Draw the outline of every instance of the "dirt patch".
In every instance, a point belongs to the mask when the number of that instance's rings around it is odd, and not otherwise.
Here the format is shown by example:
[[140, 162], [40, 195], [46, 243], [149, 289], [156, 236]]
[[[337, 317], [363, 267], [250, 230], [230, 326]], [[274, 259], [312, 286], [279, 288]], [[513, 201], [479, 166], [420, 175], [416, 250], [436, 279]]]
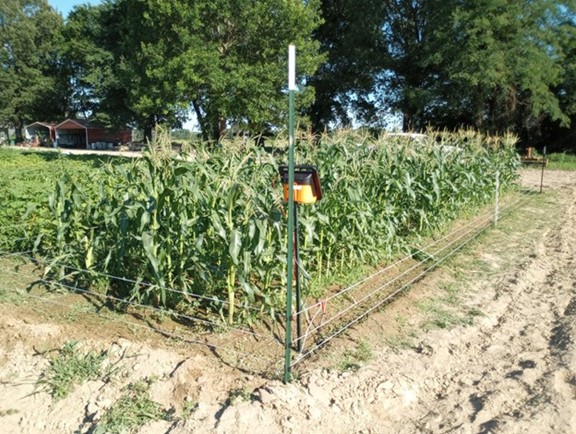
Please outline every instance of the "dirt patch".
[[[400, 298], [356, 326], [349, 333], [296, 371], [297, 379], [290, 385], [246, 373], [221, 363], [199, 347], [122, 326], [88, 320], [80, 308], [67, 321], [48, 307], [30, 302], [0, 304], [0, 425], [5, 433], [34, 433], [91, 432], [104, 413], [116, 402], [126, 384], [145, 378], [151, 379], [150, 397], [170, 412], [171, 418], [146, 424], [140, 433], [177, 433], [200, 432], [241, 433], [264, 427], [267, 433], [312, 432], [340, 433], [423, 432], [496, 432], [571, 433], [576, 425], [576, 174], [572, 172], [545, 172], [544, 194], [528, 201], [510, 222], [505, 220], [457, 257], [421, 280]], [[100, 380], [81, 384], [64, 400], [54, 401], [46, 391], [37, 390], [36, 381], [46, 370], [53, 350], [73, 338], [80, 339], [84, 348], [105, 349], [121, 369], [110, 381]], [[540, 188], [540, 170], [523, 171], [522, 184]]]

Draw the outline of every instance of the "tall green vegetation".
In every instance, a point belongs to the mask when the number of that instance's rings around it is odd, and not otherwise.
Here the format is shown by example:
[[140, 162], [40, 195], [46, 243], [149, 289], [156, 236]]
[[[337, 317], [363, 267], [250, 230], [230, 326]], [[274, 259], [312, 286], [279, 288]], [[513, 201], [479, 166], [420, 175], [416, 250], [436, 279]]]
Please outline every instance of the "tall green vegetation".
[[59, 78], [58, 52], [61, 40], [60, 33], [63, 23], [61, 16], [51, 8], [46, 0], [3, 0], [0, 4], [0, 126], [10, 126], [16, 128], [17, 141], [21, 141], [21, 130], [24, 125], [32, 120], [53, 120], [64, 113], [64, 93]]
[[[317, 99], [310, 113], [315, 127], [320, 131], [331, 121], [348, 122], [351, 115], [359, 122], [378, 127], [385, 126], [391, 112], [401, 118], [403, 130], [420, 130], [429, 126], [455, 128], [470, 126], [485, 132], [515, 131], [524, 140], [533, 143], [548, 132], [543, 128], [551, 124], [567, 124], [573, 111], [569, 89], [574, 81], [574, 58], [573, 53], [575, 5], [573, 1], [538, 0], [529, 2], [502, 0], [465, 1], [441, 0], [391, 0], [383, 2], [367, 2], [359, 0], [352, 2], [322, 1], [322, 10], [326, 20], [316, 33], [327, 59], [311, 80], [317, 87]], [[355, 46], [361, 47], [361, 52], [354, 51]]]
[[[80, 283], [120, 298], [183, 310], [199, 308], [217, 311], [230, 322], [250, 318], [261, 312], [274, 313], [284, 300], [286, 273], [286, 208], [283, 203], [277, 168], [282, 161], [246, 144], [209, 153], [200, 148], [189, 158], [173, 159], [159, 141], [144, 158], [135, 160], [128, 166], [110, 167], [102, 177], [92, 179], [98, 186], [98, 191], [90, 191], [68, 176], [61, 178], [49, 200], [52, 222], [44, 228], [39, 244], [39, 252], [54, 260], [47, 270], [58, 278], [76, 279]], [[324, 138], [316, 146], [300, 145], [301, 162], [318, 164], [325, 193], [324, 199], [316, 206], [301, 207], [302, 264], [315, 279], [347, 271], [350, 267], [387, 260], [407, 247], [414, 238], [442, 227], [465, 209], [484, 204], [493, 197], [496, 170], [504, 187], [514, 181], [517, 160], [513, 138], [487, 139], [473, 133], [459, 135], [441, 134], [422, 145], [384, 138], [380, 140], [355, 136]]]
[[95, 114], [116, 124], [134, 122], [146, 130], [146, 136], [150, 137], [151, 130], [157, 123], [177, 128], [194, 111], [205, 139], [218, 139], [227, 127], [231, 126], [256, 133], [283, 122], [286, 55], [288, 43], [298, 44], [302, 105], [310, 104], [314, 94], [302, 79], [314, 72], [320, 60], [317, 54], [317, 44], [309, 37], [320, 21], [315, 1], [303, 2], [288, 2], [281, 0], [250, 2], [235, 0], [202, 1], [182, 0], [160, 0], [145, 2], [134, 0], [117, 0], [94, 7], [84, 6], [75, 10], [69, 18], [66, 31], [69, 38], [67, 56], [71, 69], [74, 94], [85, 99]]
[[351, 115], [361, 119], [374, 119], [375, 107], [370, 95], [375, 88], [377, 77], [383, 66], [382, 52], [386, 49], [381, 38], [384, 12], [386, 2], [378, 2], [370, 0], [321, 0], [322, 24], [313, 32], [314, 38], [319, 42], [321, 51], [326, 58], [310, 79], [310, 84], [315, 88], [315, 101], [307, 111], [314, 131], [322, 132], [329, 127], [331, 123], [346, 127], [352, 124]]
[[254, 2], [235, 0], [108, 0], [95, 6], [83, 5], [74, 9], [65, 22], [42, 0], [5, 0], [0, 6], [0, 55], [0, 126], [19, 126], [29, 121], [59, 119], [65, 116], [91, 117], [109, 126], [134, 125], [146, 131], [148, 139], [155, 124], [177, 129], [193, 113], [198, 121], [204, 139], [217, 140], [226, 132], [272, 133], [285, 125], [286, 51], [288, 44], [297, 44], [300, 119], [318, 134], [335, 127], [361, 124], [377, 129], [401, 122], [404, 130], [472, 127], [489, 134], [513, 131], [527, 144], [546, 143], [547, 138], [573, 145], [573, 140], [561, 136], [575, 133], [570, 124], [576, 117], [574, 105], [576, 8], [575, 0], [388, 0], [380, 2], [368, 0], [265, 0]]
[[[55, 184], [65, 173], [79, 182], [97, 177], [101, 167], [110, 164], [121, 165], [126, 162], [123, 158], [107, 156], [85, 155], [72, 156], [60, 153], [25, 151], [19, 151], [0, 148], [0, 213], [0, 251], [28, 251], [32, 249], [34, 241], [40, 228], [51, 218], [48, 209], [47, 197], [53, 190]], [[94, 189], [96, 184], [91, 184], [89, 188]]]

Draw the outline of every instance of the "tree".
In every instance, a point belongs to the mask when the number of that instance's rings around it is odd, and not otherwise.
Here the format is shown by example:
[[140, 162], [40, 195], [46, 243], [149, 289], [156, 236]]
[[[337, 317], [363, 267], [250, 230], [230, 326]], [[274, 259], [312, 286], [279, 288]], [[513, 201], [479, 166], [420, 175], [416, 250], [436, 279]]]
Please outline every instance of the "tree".
[[[156, 123], [179, 129], [192, 108], [195, 112], [205, 138], [218, 139], [226, 126], [233, 124], [248, 131], [257, 132], [282, 121], [285, 112], [286, 56], [288, 43], [297, 43], [299, 52], [298, 65], [302, 77], [313, 73], [318, 64], [317, 43], [312, 40], [311, 33], [319, 22], [315, 1], [266, 0], [257, 2], [236, 0], [152, 0], [145, 2], [138, 0], [111, 0], [100, 9], [96, 34], [99, 44], [87, 50], [94, 56], [80, 56], [76, 70], [84, 71], [79, 89], [90, 89], [96, 103], [95, 111], [108, 113], [114, 123], [131, 122], [144, 128], [148, 136]], [[89, 62], [95, 58], [100, 72], [95, 77], [105, 77], [101, 86], [87, 74]], [[303, 85], [299, 103], [310, 104], [313, 97], [312, 88]], [[112, 59], [103, 64], [109, 53]]]
[[202, 26], [198, 34], [207, 50], [209, 62], [200, 67], [201, 83], [191, 93], [194, 108], [205, 136], [209, 130], [212, 138], [218, 138], [227, 122], [253, 133], [260, 133], [271, 127], [286, 123], [286, 91], [287, 48], [290, 43], [297, 45], [298, 73], [300, 78], [299, 107], [308, 107], [314, 99], [313, 88], [305, 83], [305, 78], [315, 72], [321, 59], [318, 53], [318, 43], [312, 39], [312, 33], [320, 23], [316, 1], [272, 0], [259, 1], [227, 0], [204, 1], [199, 9]]
[[115, 89], [116, 80], [112, 70], [114, 59], [113, 53], [107, 48], [107, 31], [103, 16], [110, 7], [110, 3], [103, 3], [97, 6], [83, 5], [75, 7], [68, 16], [63, 31], [64, 40], [62, 52], [63, 76], [66, 82], [67, 108], [67, 117], [93, 118], [108, 126], [112, 125], [112, 119], [120, 116], [111, 116], [106, 112], [113, 107], [105, 107], [106, 96], [112, 93], [111, 89]]
[[576, 22], [575, 3], [571, 3], [562, 5], [556, 31], [562, 55], [561, 60], [562, 74], [560, 82], [552, 90], [558, 99], [562, 112], [569, 118], [569, 122], [554, 119], [546, 115], [540, 126], [539, 136], [536, 138], [539, 146], [548, 146], [548, 151], [567, 150], [576, 151]]
[[454, 2], [450, 0], [390, 0], [385, 2], [384, 23], [382, 29], [385, 49], [382, 54], [384, 67], [380, 74], [379, 98], [381, 106], [391, 107], [393, 112], [398, 112], [402, 115], [404, 131], [421, 129], [424, 123], [425, 113], [429, 108], [432, 87], [442, 66], [437, 65], [438, 54], [435, 50], [445, 42], [438, 43], [439, 39], [453, 37], [448, 33], [440, 33], [450, 14]]
[[360, 120], [367, 121], [372, 120], [374, 113], [374, 106], [369, 95], [373, 92], [377, 73], [383, 68], [381, 52], [384, 48], [381, 30], [384, 20], [384, 2], [376, 2], [372, 0], [322, 0], [321, 7], [323, 22], [314, 33], [315, 39], [319, 41], [325, 60], [310, 79], [310, 84], [315, 88], [316, 98], [309, 111], [314, 131], [320, 132], [333, 122], [342, 125], [350, 125], [353, 116]]
[[392, 0], [387, 3], [385, 33], [387, 68], [383, 75], [382, 100], [402, 112], [404, 129], [422, 129], [429, 125], [453, 128], [467, 124], [483, 131], [498, 132], [513, 129], [519, 132], [530, 130], [546, 114], [556, 119], [566, 119], [551, 89], [559, 82], [562, 69], [559, 63], [560, 54], [554, 30], [560, 9], [557, 2], [550, 0], [515, 1], [505, 0]]
[[22, 140], [21, 133], [23, 125], [33, 120], [54, 120], [61, 116], [63, 108], [63, 101], [57, 81], [59, 62], [58, 50], [61, 42], [60, 31], [63, 23], [62, 17], [49, 6], [46, 0], [3, 0], [0, 4], [0, 64], [0, 123], [15, 127], [18, 141]]
[[479, 129], [498, 133], [514, 129], [520, 133], [528, 133], [546, 114], [557, 120], [567, 120], [552, 90], [559, 82], [562, 74], [561, 55], [555, 31], [558, 4], [554, 1], [544, 0], [532, 1], [487, 0], [480, 2], [468, 1], [454, 9], [451, 22], [453, 34], [458, 35], [446, 50], [446, 60], [443, 77], [446, 82], [444, 94], [457, 95], [461, 97], [448, 99], [451, 109], [466, 115], [468, 123]]

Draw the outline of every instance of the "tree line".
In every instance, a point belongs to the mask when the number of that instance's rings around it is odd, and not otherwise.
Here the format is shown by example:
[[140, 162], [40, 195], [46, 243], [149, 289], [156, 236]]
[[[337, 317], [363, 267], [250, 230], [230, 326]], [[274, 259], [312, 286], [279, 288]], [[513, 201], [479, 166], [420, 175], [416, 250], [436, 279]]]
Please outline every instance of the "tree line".
[[421, 131], [428, 127], [454, 129], [468, 126], [490, 134], [514, 131], [527, 143], [571, 143], [576, 117], [576, 0], [225, 0], [104, 0], [101, 4], [77, 6], [65, 19], [44, 0], [3, 0], [0, 6], [0, 125], [19, 127], [36, 120], [50, 121], [70, 117], [89, 117], [111, 127], [133, 125], [149, 133], [158, 123], [177, 129], [193, 112], [205, 139], [215, 140], [229, 130], [256, 134], [281, 128], [286, 122], [286, 54], [289, 43], [298, 48], [298, 101], [300, 124], [319, 132], [342, 126], [362, 126], [375, 129], [387, 128], [392, 119], [400, 119], [404, 130]]

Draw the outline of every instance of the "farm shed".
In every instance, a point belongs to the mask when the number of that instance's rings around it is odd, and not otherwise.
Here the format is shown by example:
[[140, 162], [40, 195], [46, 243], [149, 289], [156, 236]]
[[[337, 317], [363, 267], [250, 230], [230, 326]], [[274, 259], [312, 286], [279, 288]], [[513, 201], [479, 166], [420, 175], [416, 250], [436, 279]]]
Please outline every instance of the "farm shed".
[[106, 128], [91, 123], [85, 120], [78, 120], [68, 119], [55, 126], [56, 138], [58, 146], [67, 147], [91, 149], [102, 149], [106, 147], [112, 147], [113, 144], [120, 143], [126, 143], [132, 141], [132, 131], [127, 129], [118, 131], [112, 131]]
[[56, 137], [55, 132], [55, 124], [51, 124], [39, 122], [35, 122], [25, 126], [24, 130], [24, 135], [26, 140], [31, 141], [36, 144], [46, 146], [52, 145]]

